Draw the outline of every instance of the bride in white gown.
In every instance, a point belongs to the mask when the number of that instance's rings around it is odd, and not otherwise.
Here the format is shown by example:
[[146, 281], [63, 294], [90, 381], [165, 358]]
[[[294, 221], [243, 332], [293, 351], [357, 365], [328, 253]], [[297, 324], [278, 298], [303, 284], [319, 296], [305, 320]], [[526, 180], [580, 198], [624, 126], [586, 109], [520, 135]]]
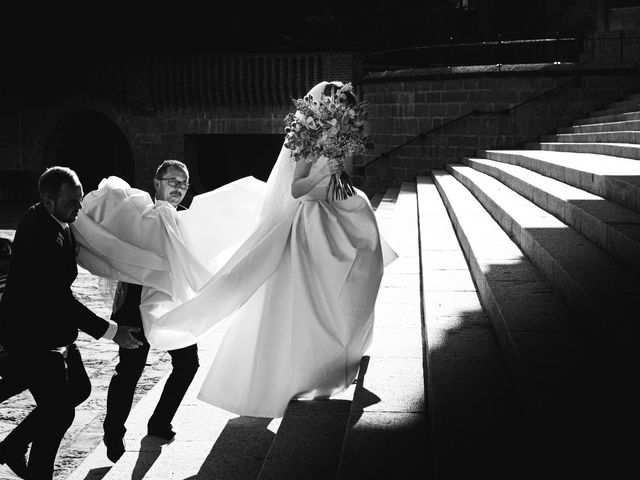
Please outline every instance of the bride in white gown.
[[[144, 284], [141, 308], [146, 336], [153, 347], [164, 349], [177, 348], [194, 343], [223, 319], [230, 320], [228, 329], [201, 388], [198, 398], [237, 414], [273, 418], [282, 416], [291, 398], [327, 398], [345, 389], [355, 380], [361, 358], [371, 341], [375, 303], [385, 264], [397, 257], [380, 236], [368, 198], [361, 192], [343, 201], [326, 201], [326, 190], [330, 174], [325, 157], [313, 163], [292, 161], [289, 150], [283, 147], [266, 185], [250, 176], [195, 198], [190, 209], [182, 212], [140, 198], [141, 192], [112, 177], [85, 197], [83, 215], [73, 224], [80, 246], [79, 263], [97, 275]], [[308, 93], [318, 100], [328, 82], [321, 82]], [[132, 218], [137, 215], [142, 226], [131, 233]]]

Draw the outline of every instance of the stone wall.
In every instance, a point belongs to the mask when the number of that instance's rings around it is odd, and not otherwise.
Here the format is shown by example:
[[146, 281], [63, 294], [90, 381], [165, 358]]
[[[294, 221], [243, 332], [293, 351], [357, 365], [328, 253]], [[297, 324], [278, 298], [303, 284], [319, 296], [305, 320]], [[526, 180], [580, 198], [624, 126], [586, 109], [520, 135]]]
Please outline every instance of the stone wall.
[[[383, 190], [390, 185], [399, 186], [402, 182], [444, 167], [448, 162], [457, 162], [464, 156], [473, 155], [478, 149], [519, 147], [570, 123], [638, 88], [637, 68], [632, 65], [617, 65], [611, 68], [574, 65], [523, 65], [411, 70], [371, 74], [362, 79], [361, 88], [363, 99], [369, 102], [370, 129], [377, 149], [362, 158], [354, 160], [354, 171], [361, 186], [370, 193]], [[364, 168], [366, 164], [388, 151], [421, 134], [436, 130]]]
[[243, 112], [212, 115], [205, 118], [196, 118], [185, 116], [176, 116], [168, 118], [154, 119], [135, 119], [130, 122], [135, 133], [132, 138], [133, 153], [136, 160], [136, 183], [142, 186], [152, 177], [158, 164], [164, 159], [173, 158], [185, 161], [189, 169], [197, 191], [202, 191], [202, 186], [199, 180], [198, 165], [186, 150], [185, 136], [196, 134], [283, 134], [283, 120], [288, 110], [282, 107], [275, 110], [258, 112]]
[[602, 4], [598, 14], [596, 29], [589, 29], [581, 39], [582, 47], [581, 61], [586, 62], [611, 63], [619, 63], [624, 62], [631, 63], [640, 61], [640, 6], [619, 6], [615, 8], [604, 8], [606, 2], [600, 0]]

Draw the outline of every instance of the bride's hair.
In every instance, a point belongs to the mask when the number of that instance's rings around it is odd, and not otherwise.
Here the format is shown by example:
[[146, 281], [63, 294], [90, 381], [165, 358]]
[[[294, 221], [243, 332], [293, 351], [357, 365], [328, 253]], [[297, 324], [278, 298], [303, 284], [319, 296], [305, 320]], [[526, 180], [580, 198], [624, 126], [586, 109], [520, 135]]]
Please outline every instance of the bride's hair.
[[[357, 100], [353, 93], [348, 91], [343, 93], [346, 98], [341, 100], [348, 108], [357, 104]], [[342, 86], [338, 85], [332, 82], [328, 82], [324, 89], [323, 95], [330, 97]]]

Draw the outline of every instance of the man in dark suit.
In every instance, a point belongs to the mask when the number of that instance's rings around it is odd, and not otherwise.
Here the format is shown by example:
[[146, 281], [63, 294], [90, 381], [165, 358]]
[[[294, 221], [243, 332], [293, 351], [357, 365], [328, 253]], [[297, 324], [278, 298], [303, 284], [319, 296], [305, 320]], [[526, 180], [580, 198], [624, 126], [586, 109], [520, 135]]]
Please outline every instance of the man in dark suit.
[[[16, 231], [5, 291], [0, 304], [0, 341], [8, 353], [10, 376], [26, 385], [36, 402], [36, 407], [0, 444], [0, 463], [5, 463], [19, 476], [33, 480], [49, 480], [53, 478], [54, 462], [61, 440], [74, 419], [75, 407], [89, 396], [91, 388], [80, 354], [74, 343], [80, 329], [95, 338], [112, 339], [123, 348], [136, 349], [141, 343], [130, 334], [137, 329], [117, 326], [114, 322], [100, 318], [73, 296], [71, 286], [77, 275], [75, 239], [68, 225], [76, 220], [83, 196], [82, 186], [75, 172], [65, 167], [53, 167], [46, 170], [39, 179], [39, 188], [42, 201], [27, 210]], [[27, 466], [25, 454], [31, 442], [31, 449]]]
[[[140, 328], [140, 332], [134, 335], [144, 343], [141, 347], [135, 350], [119, 349], [119, 361], [109, 386], [107, 401], [107, 413], [104, 423], [104, 441], [107, 448], [107, 457], [115, 463], [125, 452], [124, 439], [126, 429], [124, 425], [131, 409], [136, 386], [145, 366], [150, 346], [142, 331], [142, 321], [139, 308], [142, 286], [133, 284], [119, 283], [114, 301], [113, 313], [111, 318], [119, 324]], [[170, 441], [175, 435], [171, 422], [181, 402], [199, 367], [197, 344], [183, 348], [169, 351], [172, 359], [172, 370], [154, 412], [148, 422], [148, 433]], [[179, 208], [189, 185], [189, 173], [185, 164], [176, 160], [165, 160], [157, 169], [154, 180], [155, 200], [168, 202], [175, 208]]]

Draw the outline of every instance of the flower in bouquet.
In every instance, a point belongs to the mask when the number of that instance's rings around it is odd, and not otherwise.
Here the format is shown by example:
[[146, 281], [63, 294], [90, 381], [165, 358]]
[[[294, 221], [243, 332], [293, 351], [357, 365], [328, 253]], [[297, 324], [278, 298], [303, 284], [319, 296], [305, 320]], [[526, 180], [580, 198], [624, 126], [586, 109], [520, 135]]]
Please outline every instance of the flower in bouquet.
[[372, 149], [373, 145], [366, 131], [366, 102], [356, 102], [351, 83], [347, 83], [341, 87], [336, 86], [331, 95], [323, 95], [319, 101], [308, 95], [301, 99], [294, 99], [295, 113], [289, 113], [285, 118], [285, 147], [290, 149], [293, 160], [315, 161], [321, 156], [326, 157], [332, 173], [327, 190], [327, 200], [331, 192], [334, 200], [344, 199], [355, 194], [352, 180], [344, 169], [345, 156], [361, 154], [367, 149]]

